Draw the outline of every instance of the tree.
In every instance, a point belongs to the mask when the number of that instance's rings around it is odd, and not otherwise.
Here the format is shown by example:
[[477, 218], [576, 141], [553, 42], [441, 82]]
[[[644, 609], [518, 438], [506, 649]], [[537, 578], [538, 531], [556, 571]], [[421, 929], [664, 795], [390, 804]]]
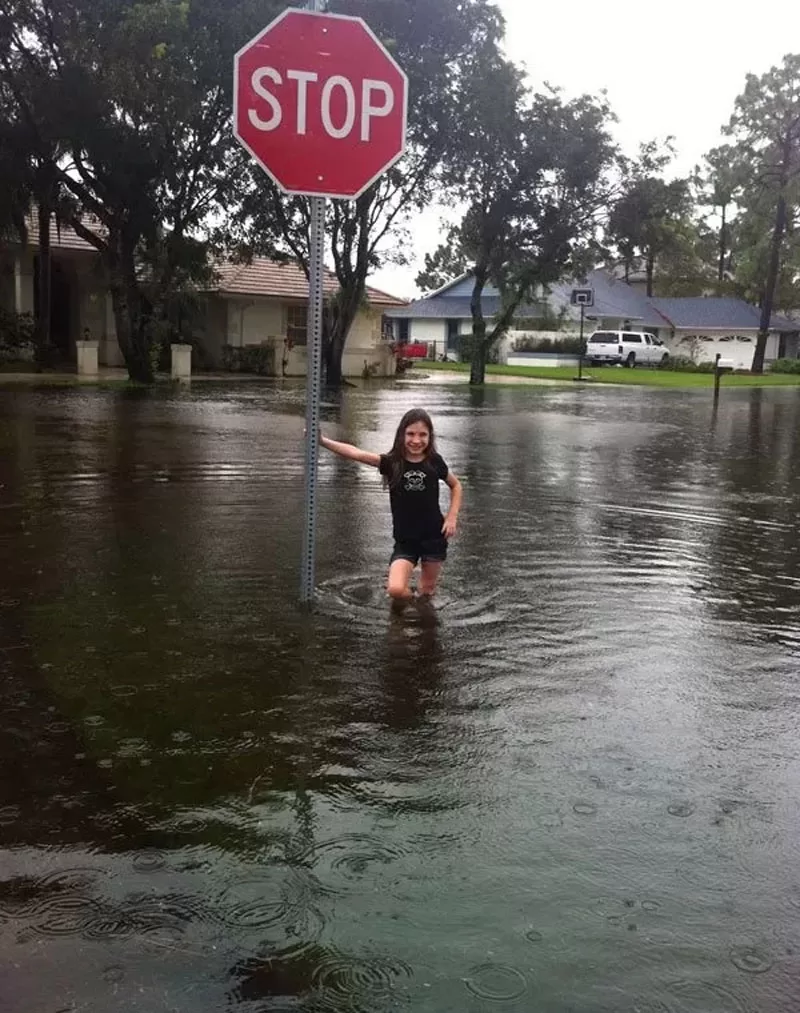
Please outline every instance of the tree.
[[763, 372], [765, 352], [787, 234], [800, 203], [799, 183], [800, 173], [800, 55], [786, 55], [781, 66], [774, 67], [760, 77], [748, 74], [743, 92], [736, 100], [734, 113], [725, 132], [733, 138], [743, 183], [742, 204], [748, 217], [757, 220], [767, 209], [771, 223], [766, 251], [766, 266], [760, 300], [761, 312], [760, 324], [752, 368], [754, 374]]
[[[468, 263], [472, 279], [471, 385], [483, 384], [488, 351], [509, 327], [518, 310], [567, 271], [582, 274], [588, 264], [587, 256], [595, 245], [600, 213], [609, 193], [607, 172], [615, 154], [607, 129], [611, 114], [606, 102], [585, 96], [565, 103], [557, 91], [531, 96], [524, 89], [521, 72], [495, 51], [486, 50], [466, 71], [460, 81], [456, 105], [459, 110], [444, 180], [455, 204], [465, 209], [441, 249], [428, 258], [417, 284], [428, 286], [441, 281], [440, 269], [451, 262]], [[489, 324], [483, 310], [483, 294], [488, 285], [496, 288], [500, 296], [500, 307]]]
[[460, 242], [460, 230], [458, 226], [451, 225], [447, 227], [445, 241], [434, 252], [425, 254], [423, 270], [416, 277], [416, 286], [425, 294], [429, 294], [441, 288], [449, 282], [467, 273], [471, 265], [466, 251]]
[[[56, 141], [59, 147], [55, 178], [70, 198], [69, 225], [98, 251], [106, 273], [112, 300], [118, 341], [131, 378], [149, 383], [153, 377], [160, 323], [169, 318], [168, 305], [177, 283], [192, 284], [198, 280], [196, 250], [190, 240], [197, 240], [209, 215], [229, 203], [231, 187], [243, 159], [229, 131], [232, 53], [279, 5], [277, 0], [268, 9], [252, 0], [229, 4], [216, 0], [138, 2], [134, 0], [74, 0], [68, 7], [53, 0], [6, 0], [4, 85], [13, 93], [21, 118], [34, 129], [37, 142]], [[32, 101], [28, 83], [36, 78], [48, 81], [52, 100], [46, 110]]]
[[[330, 11], [363, 17], [408, 74], [410, 98], [407, 152], [404, 158], [356, 201], [331, 201], [327, 209], [326, 234], [339, 287], [337, 294], [326, 300], [323, 334], [323, 347], [328, 384], [341, 383], [342, 355], [349, 330], [366, 296], [367, 276], [384, 263], [405, 260], [404, 249], [395, 242], [409, 216], [431, 203], [437, 191], [440, 167], [451, 142], [452, 127], [455, 117], [456, 82], [463, 68], [472, 64], [480, 47], [496, 48], [504, 26], [500, 15], [490, 0], [331, 0]], [[260, 169], [252, 168], [245, 175], [238, 208], [221, 229], [225, 239], [234, 238], [242, 254], [291, 257], [308, 273], [310, 206], [306, 198], [288, 197], [276, 189]]]
[[50, 231], [53, 220], [60, 221], [62, 206], [62, 188], [59, 183], [57, 164], [59, 146], [52, 129], [53, 121], [49, 113], [54, 99], [51, 79], [36, 60], [27, 65], [10, 43], [12, 36], [6, 32], [0, 44], [0, 91], [4, 98], [4, 119], [0, 124], [0, 185], [4, 195], [0, 202], [0, 234], [26, 245], [28, 238], [27, 216], [35, 207], [39, 240], [36, 282], [34, 341], [35, 359], [38, 369], [48, 363], [51, 355], [51, 266]]
[[666, 140], [663, 151], [655, 141], [641, 145], [639, 159], [625, 163], [621, 194], [614, 204], [609, 217], [608, 236], [618, 252], [624, 266], [626, 282], [633, 265], [641, 260], [644, 264], [648, 298], [654, 295], [654, 277], [657, 262], [671, 258], [686, 258], [689, 254], [693, 236], [690, 220], [692, 205], [689, 183], [687, 179], [664, 180], [663, 173], [674, 154], [670, 138]]
[[730, 215], [741, 187], [741, 181], [736, 168], [735, 154], [730, 145], [723, 145], [709, 151], [704, 160], [705, 166], [696, 170], [695, 181], [698, 198], [698, 203], [710, 207], [719, 214], [720, 222], [716, 237], [716, 276], [720, 291], [732, 266]]

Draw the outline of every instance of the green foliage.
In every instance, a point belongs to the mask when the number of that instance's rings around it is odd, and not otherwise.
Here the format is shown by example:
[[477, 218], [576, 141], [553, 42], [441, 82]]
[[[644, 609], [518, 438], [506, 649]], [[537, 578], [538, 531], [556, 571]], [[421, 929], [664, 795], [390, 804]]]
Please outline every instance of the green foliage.
[[[596, 248], [598, 222], [610, 188], [607, 174], [615, 153], [608, 131], [611, 114], [605, 100], [585, 96], [566, 102], [556, 90], [530, 96], [520, 71], [490, 47], [465, 71], [459, 81], [444, 180], [450, 199], [464, 210], [460, 222], [450, 230], [446, 242], [426, 263], [426, 270], [417, 280], [427, 286], [443, 279], [431, 269], [453, 262], [470, 267], [473, 281], [472, 383], [482, 383], [485, 357], [510, 326], [520, 306], [568, 271], [582, 276]], [[480, 303], [485, 287], [492, 286], [500, 293], [501, 310], [487, 323]]]
[[[453, 123], [458, 115], [457, 84], [466, 67], [474, 66], [481, 52], [496, 49], [503, 30], [503, 19], [492, 0], [378, 0], [331, 0], [327, 7], [333, 13], [364, 17], [377, 36], [387, 45], [408, 76], [410, 93], [407, 149], [404, 158], [357, 200], [328, 202], [326, 229], [333, 265], [341, 291], [338, 298], [326, 301], [324, 337], [327, 380], [338, 384], [345, 340], [364, 296], [367, 276], [385, 263], [406, 261], [408, 244], [403, 244], [403, 230], [412, 215], [432, 203], [440, 191], [442, 162], [452, 146]], [[286, 196], [270, 183], [260, 168], [251, 167], [239, 177], [239, 197], [222, 230], [230, 238], [260, 255], [289, 254], [307, 269], [310, 210], [307, 199]]]
[[761, 305], [763, 326], [760, 330], [753, 361], [753, 372], [760, 373], [763, 369], [768, 323], [774, 307], [795, 305], [799, 294], [800, 244], [796, 225], [800, 208], [800, 55], [786, 55], [781, 63], [760, 76], [748, 74], [743, 92], [736, 100], [734, 113], [725, 132], [733, 138], [737, 179], [740, 183], [739, 202], [742, 208], [737, 224], [741, 254], [736, 272], [738, 286]]
[[259, 345], [233, 346], [226, 344], [222, 348], [223, 358], [223, 369], [227, 371], [272, 376], [276, 376], [275, 353], [274, 345]]
[[578, 337], [568, 337], [561, 339], [526, 337], [515, 339], [513, 345], [514, 351], [524, 352], [579, 354], [583, 351], [585, 343]]
[[[7, 98], [3, 113], [11, 124], [24, 124], [27, 132], [18, 148], [27, 159], [40, 161], [49, 153], [48, 168], [69, 200], [63, 219], [98, 250], [108, 276], [118, 324], [117, 335], [132, 378], [150, 381], [157, 352], [150, 345], [163, 343], [164, 328], [174, 327], [175, 306], [197, 282], [195, 251], [188, 250], [189, 240], [204, 228], [210, 215], [228, 206], [246, 154], [235, 144], [229, 125], [234, 51], [284, 5], [275, 0], [259, 3], [249, 0], [195, 0], [191, 3], [168, 0], [77, 0], [55, 16], [48, 0], [7, 0], [4, 10], [7, 31], [0, 42], [0, 97]], [[95, 225], [87, 229], [85, 215], [94, 215]]]
[[547, 301], [542, 300], [537, 302], [538, 315], [534, 317], [515, 317], [513, 324], [514, 329], [524, 331], [558, 331], [563, 328], [569, 316], [569, 311], [565, 305], [555, 311]]
[[33, 355], [35, 324], [32, 315], [28, 313], [19, 314], [0, 307], [0, 362], [6, 362], [29, 361]]
[[429, 294], [443, 287], [448, 283], [465, 274], [469, 271], [470, 264], [464, 250], [459, 242], [458, 229], [452, 226], [448, 229], [446, 240], [432, 253], [426, 253], [424, 259], [424, 268], [418, 274], [416, 278], [416, 284], [424, 294]]
[[658, 364], [657, 368], [663, 370], [671, 372], [700, 373], [707, 373], [714, 372], [715, 366], [714, 362], [709, 360], [699, 361], [689, 357], [676, 355], [670, 355], [667, 361]]
[[800, 359], [783, 358], [774, 361], [770, 367], [770, 372], [780, 374], [800, 374]]
[[667, 182], [662, 176], [674, 153], [670, 138], [662, 150], [655, 141], [642, 145], [638, 160], [626, 163], [622, 192], [611, 209], [608, 225], [608, 237], [616, 249], [627, 275], [641, 263], [646, 271], [648, 296], [653, 296], [655, 271], [658, 264], [661, 273], [694, 274], [698, 267], [693, 251], [697, 236], [691, 220], [692, 202], [689, 179], [677, 179]]

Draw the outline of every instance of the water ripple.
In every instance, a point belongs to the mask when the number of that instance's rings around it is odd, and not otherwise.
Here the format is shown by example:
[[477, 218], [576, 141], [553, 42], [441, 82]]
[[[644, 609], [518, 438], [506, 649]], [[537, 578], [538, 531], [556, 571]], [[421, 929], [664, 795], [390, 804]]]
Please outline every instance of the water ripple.
[[313, 971], [313, 983], [321, 1008], [339, 1013], [343, 1010], [368, 1010], [372, 1013], [382, 1005], [396, 996], [399, 986], [404, 980], [413, 977], [410, 966], [397, 958], [391, 959], [376, 956], [358, 957], [330, 952]]
[[[482, 626], [502, 622], [507, 616], [499, 592], [475, 596], [474, 586], [460, 587], [457, 578], [448, 578], [447, 586], [438, 592], [432, 606], [421, 609], [412, 602], [398, 619], [410, 625], [423, 624], [435, 619], [454, 627]], [[371, 627], [384, 626], [390, 617], [390, 603], [384, 589], [384, 575], [369, 575], [365, 574], [334, 578], [319, 585], [317, 599], [320, 611]]]
[[296, 857], [298, 862], [311, 868], [321, 880], [323, 887], [330, 888], [330, 881], [340, 877], [351, 881], [360, 879], [370, 873], [377, 871], [375, 867], [382, 867], [400, 859], [408, 853], [408, 848], [394, 844], [375, 835], [357, 834], [346, 834], [311, 846]]
[[742, 997], [722, 986], [713, 983], [700, 981], [677, 980], [667, 985], [667, 989], [680, 1003], [681, 1013], [753, 1013]]
[[516, 1000], [527, 991], [527, 981], [522, 972], [512, 966], [495, 963], [487, 963], [473, 968], [464, 980], [465, 986], [471, 993], [479, 998], [499, 1002]]

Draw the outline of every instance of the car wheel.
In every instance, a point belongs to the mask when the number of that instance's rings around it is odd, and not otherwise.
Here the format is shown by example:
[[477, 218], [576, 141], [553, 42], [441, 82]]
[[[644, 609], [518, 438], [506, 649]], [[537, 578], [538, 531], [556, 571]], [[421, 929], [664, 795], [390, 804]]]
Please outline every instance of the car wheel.
[[625, 364], [627, 368], [635, 368], [636, 362], [635, 352], [630, 352], [626, 360]]
[[664, 353], [661, 359], [661, 365], [664, 366], [668, 363], [669, 359], [669, 355], [668, 353]]

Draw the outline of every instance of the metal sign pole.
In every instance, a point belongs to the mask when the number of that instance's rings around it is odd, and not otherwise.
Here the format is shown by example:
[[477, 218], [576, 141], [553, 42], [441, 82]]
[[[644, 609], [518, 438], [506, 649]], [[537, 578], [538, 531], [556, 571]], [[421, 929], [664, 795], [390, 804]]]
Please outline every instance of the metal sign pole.
[[579, 380], [582, 380], [582, 369], [584, 354], [584, 316], [585, 308], [583, 303], [581, 303], [580, 311], [580, 334], [579, 357]]
[[326, 198], [315, 197], [310, 199], [311, 206], [309, 299], [307, 331], [308, 335], [305, 468], [306, 482], [305, 515], [300, 598], [304, 604], [313, 601], [315, 568], [315, 532], [318, 449], [320, 430], [319, 418], [322, 363], [323, 284], [325, 218]]
[[[310, 201], [311, 212], [309, 264], [309, 294], [307, 324], [307, 386], [305, 468], [305, 506], [300, 597], [301, 603], [311, 603], [314, 598], [316, 506], [318, 460], [320, 396], [322, 361], [323, 284], [326, 198], [312, 197]], [[310, 11], [323, 11], [323, 0], [307, 0]]]

